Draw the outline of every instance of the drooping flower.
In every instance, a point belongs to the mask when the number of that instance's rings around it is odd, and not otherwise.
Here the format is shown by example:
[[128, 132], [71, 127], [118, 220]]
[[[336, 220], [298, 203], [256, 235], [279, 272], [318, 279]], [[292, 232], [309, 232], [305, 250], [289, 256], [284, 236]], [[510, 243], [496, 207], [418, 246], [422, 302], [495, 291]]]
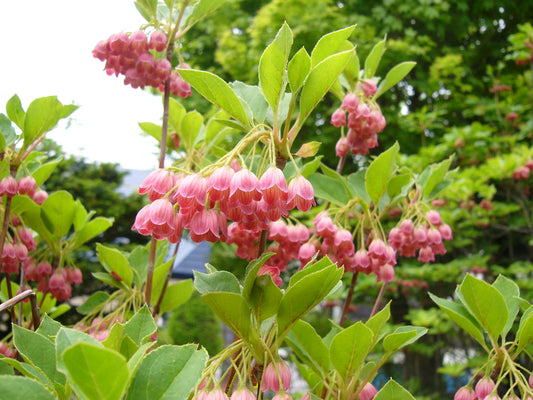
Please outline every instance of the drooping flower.
[[485, 377], [478, 381], [478, 382], [475, 387], [475, 393], [478, 399], [480, 400], [484, 400], [490, 394], [491, 394], [495, 387], [495, 384], [493, 380], [489, 377]]
[[260, 186], [257, 176], [252, 172], [247, 169], [242, 169], [236, 172], [233, 176], [230, 183], [230, 203], [236, 206], [249, 204], [253, 201], [259, 201], [262, 197], [261, 191], [259, 190]]
[[287, 209], [290, 210], [296, 207], [301, 211], [306, 212], [314, 205], [316, 205], [314, 197], [314, 190], [312, 185], [306, 178], [300, 175], [295, 178], [289, 183], [288, 192], [288, 204]]
[[[268, 364], [264, 371], [263, 376], [262, 390], [265, 392], [269, 389], [271, 389], [275, 392], [279, 392], [281, 390], [290, 390], [291, 375], [290, 370], [288, 364], [283, 360], [281, 360], [276, 362], [272, 362]], [[282, 387], [280, 388], [280, 379]]]
[[359, 395], [358, 399], [361, 400], [371, 400], [375, 397], [377, 393], [377, 389], [369, 382], [367, 382], [360, 392]]

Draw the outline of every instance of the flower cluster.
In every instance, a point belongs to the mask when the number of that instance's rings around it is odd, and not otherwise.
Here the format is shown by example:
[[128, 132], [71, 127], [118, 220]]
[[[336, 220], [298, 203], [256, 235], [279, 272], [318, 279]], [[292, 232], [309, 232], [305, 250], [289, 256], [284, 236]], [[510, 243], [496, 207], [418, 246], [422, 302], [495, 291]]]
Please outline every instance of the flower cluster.
[[[239, 169], [225, 166], [217, 169], [208, 177], [198, 174], [185, 175], [162, 169], [152, 172], [139, 187], [139, 194], [147, 194], [152, 202], [138, 212], [133, 228], [143, 235], [150, 235], [159, 240], [166, 238], [173, 243], [180, 241], [182, 229], [188, 229], [191, 239], [196, 242], [204, 240], [211, 242], [228, 241], [228, 234], [231, 238], [230, 242], [237, 243], [243, 230], [252, 230], [245, 235], [256, 235], [259, 229], [267, 229], [270, 223], [278, 220], [283, 216], [287, 217], [290, 210], [296, 208], [302, 211], [308, 211], [315, 204], [313, 186], [302, 176], [294, 178], [288, 185], [281, 170], [274, 167], [268, 168], [260, 179], [251, 171], [245, 168]], [[246, 250], [242, 250], [242, 254], [250, 254], [254, 246], [252, 239]], [[229, 229], [227, 225], [229, 219], [237, 224]]]
[[426, 213], [425, 217], [428, 224], [415, 226], [414, 222], [410, 219], [403, 220], [399, 228], [393, 228], [389, 234], [389, 244], [401, 255], [407, 257], [413, 257], [418, 253], [418, 260], [424, 262], [435, 261], [435, 254], [445, 254], [446, 250], [442, 240], [451, 240], [453, 237], [452, 231], [449, 225], [443, 223], [439, 214], [436, 210], [431, 210]]
[[531, 169], [532, 171], [533, 169], [533, 160], [529, 160], [522, 166], [513, 171], [513, 172], [512, 176], [514, 180], [525, 180], [529, 179]]
[[[385, 128], [386, 122], [384, 117], [377, 105], [361, 101], [358, 95], [354, 93], [349, 93], [344, 97], [341, 107], [334, 112], [331, 118], [331, 124], [337, 127], [346, 126], [349, 128], [347, 135], [340, 138], [336, 146], [336, 154], [340, 157], [344, 157], [350, 152], [354, 155], [364, 155], [368, 154], [370, 149], [378, 146], [378, 141], [377, 134]], [[374, 88], [369, 82], [363, 88], [366, 97], [375, 93]], [[349, 117], [346, 120], [346, 111]]]
[[[285, 392], [290, 389], [291, 375], [288, 364], [282, 360], [269, 363], [264, 370], [262, 378], [262, 391], [266, 392], [269, 390], [276, 392], [273, 399], [280, 400], [292, 400], [292, 397]], [[195, 400], [257, 400], [256, 396], [242, 381], [236, 390], [232, 393], [230, 398], [220, 387], [217, 382], [213, 382], [208, 379], [204, 379], [198, 387], [196, 395], [192, 398]]]
[[27, 195], [32, 198], [34, 202], [40, 205], [45, 201], [48, 195], [45, 191], [41, 190], [37, 190], [36, 185], [35, 179], [30, 176], [20, 178], [18, 181], [12, 176], [5, 176], [0, 182], [0, 197], [6, 196], [10, 198], [18, 194], [23, 195]]
[[[170, 77], [170, 91], [176, 96], [186, 98], [192, 94], [190, 85], [181, 78], [177, 71], [172, 72], [172, 65], [164, 55], [167, 45], [167, 36], [161, 31], [157, 30], [151, 33], [150, 38], [142, 31], [136, 31], [129, 35], [123, 32], [111, 35], [107, 40], [99, 42], [93, 50], [93, 56], [106, 63], [104, 69], [108, 75], [124, 75], [124, 85], [130, 85], [134, 88], [143, 88], [150, 86], [164, 92], [165, 81]], [[189, 68], [187, 64], [182, 64], [179, 68]]]

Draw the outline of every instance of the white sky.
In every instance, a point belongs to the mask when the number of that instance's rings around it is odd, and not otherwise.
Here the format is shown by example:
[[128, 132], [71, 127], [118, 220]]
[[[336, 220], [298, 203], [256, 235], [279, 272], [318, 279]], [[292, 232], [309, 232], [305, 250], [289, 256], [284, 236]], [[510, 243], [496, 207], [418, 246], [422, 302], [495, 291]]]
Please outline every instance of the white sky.
[[124, 85], [122, 77], [110, 77], [103, 71], [104, 63], [92, 56], [92, 50], [98, 41], [106, 39], [115, 32], [136, 30], [144, 21], [136, 9], [132, 0], [0, 0], [0, 9], [0, 112], [5, 114], [5, 104], [14, 93], [18, 94], [25, 110], [33, 99], [44, 96], [56, 95], [63, 104], [75, 103], [81, 107], [72, 114], [72, 122], [68, 130], [62, 123], [47, 136], [56, 140], [67, 153], [85, 156], [89, 161], [119, 162], [123, 168], [140, 169], [153, 169], [157, 167], [157, 151], [155, 139], [140, 136], [139, 122], [149, 122], [160, 123], [162, 112], [162, 98]]

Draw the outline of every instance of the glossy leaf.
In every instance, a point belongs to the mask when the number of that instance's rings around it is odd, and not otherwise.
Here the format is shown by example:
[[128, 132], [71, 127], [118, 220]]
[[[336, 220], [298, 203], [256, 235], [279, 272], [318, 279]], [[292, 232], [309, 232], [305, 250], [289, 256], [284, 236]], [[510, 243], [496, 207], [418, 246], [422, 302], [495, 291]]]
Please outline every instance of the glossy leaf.
[[115, 351], [88, 343], [80, 342], [70, 347], [63, 353], [62, 358], [67, 370], [67, 374], [75, 392], [80, 398], [90, 400], [118, 400], [123, 397], [130, 375], [126, 361], [123, 356]]
[[329, 294], [339, 281], [343, 274], [343, 270], [334, 264], [328, 266], [321, 270], [310, 274], [304, 277], [287, 289], [285, 294], [281, 300], [277, 316], [278, 330], [278, 342], [280, 343], [296, 321], [312, 309]]
[[338, 180], [322, 174], [314, 173], [307, 178], [313, 186], [315, 197], [328, 201], [337, 206], [344, 206], [351, 198], [343, 183]]
[[194, 271], [194, 285], [198, 292], [202, 294], [213, 292], [225, 292], [240, 293], [240, 286], [236, 277], [228, 271], [218, 271], [213, 273], [207, 274], [196, 271]]
[[309, 56], [304, 47], [302, 47], [292, 58], [289, 62], [287, 68], [289, 84], [291, 89], [292, 93], [296, 93], [302, 86], [310, 70], [311, 66], [310, 56]]
[[63, 327], [59, 331], [56, 337], [55, 344], [56, 353], [54, 357], [56, 361], [58, 370], [63, 372], [67, 372], [66, 366], [64, 364], [62, 357], [64, 351], [76, 343], [83, 342], [95, 345], [96, 346], [102, 346], [101, 343], [91, 336], [83, 332], [69, 328]]
[[372, 78], [375, 74], [385, 50], [385, 46], [386, 40], [384, 39], [376, 44], [372, 49], [367, 57], [365, 61], [364, 72], [364, 78], [367, 79]]
[[67, 235], [69, 232], [73, 222], [76, 209], [76, 204], [71, 194], [65, 191], [58, 191], [51, 194], [44, 202], [41, 207], [40, 215], [48, 231], [53, 234], [55, 238], [59, 239]]
[[426, 328], [411, 326], [401, 326], [392, 333], [386, 336], [383, 340], [383, 344], [385, 351], [389, 352], [393, 352], [398, 350], [415, 341], [419, 338], [427, 333], [428, 329]]
[[373, 338], [373, 334], [371, 330], [360, 321], [340, 332], [333, 338], [330, 347], [330, 355], [331, 361], [336, 370], [344, 379], [355, 374], [363, 367], [364, 360], [372, 348]]
[[429, 293], [430, 298], [436, 303], [439, 308], [445, 312], [448, 316], [451, 319], [474, 338], [479, 343], [485, 348], [486, 348], [485, 342], [481, 328], [479, 324], [462, 304], [451, 301], [441, 298]]
[[266, 99], [273, 111], [276, 119], [280, 100], [285, 91], [285, 87], [287, 82], [286, 71], [288, 59], [293, 40], [293, 35], [288, 25], [285, 22], [280, 29], [272, 42], [264, 51], [260, 59], [258, 68], [259, 74], [259, 85]]
[[509, 314], [505, 300], [500, 292], [491, 285], [468, 274], [465, 278], [460, 286], [460, 291], [463, 296], [465, 304], [476, 319], [489, 333], [493, 340], [496, 341], [498, 336], [502, 333], [506, 325]]
[[191, 111], [186, 114], [183, 118], [181, 122], [181, 136], [183, 140], [186, 150], [192, 150], [194, 146], [195, 141], [197, 137], [200, 132], [203, 122], [203, 117], [199, 112], [195, 111]]
[[394, 380], [390, 379], [376, 395], [373, 400], [415, 400], [415, 398], [404, 388]]
[[113, 271], [118, 275], [127, 286], [131, 286], [133, 278], [133, 272], [130, 266], [127, 258], [120, 250], [102, 245], [103, 244], [97, 244], [97, 248], [98, 258], [106, 270], [110, 273]]
[[330, 366], [329, 350], [315, 330], [310, 324], [302, 320], [298, 320], [293, 326], [291, 330], [286, 337], [286, 341], [301, 360], [315, 371], [319, 375], [324, 376], [328, 373]]
[[177, 308], [188, 300], [192, 294], [193, 290], [193, 284], [191, 279], [187, 279], [180, 282], [169, 285], [166, 290], [159, 309], [160, 313], [171, 311]]
[[353, 25], [348, 27], [329, 33], [321, 37], [313, 49], [311, 55], [311, 67], [314, 67], [322, 61], [333, 54], [338, 52], [344, 50], [343, 46], [345, 42], [350, 36], [357, 25]]
[[197, 345], [187, 345], [183, 346], [162, 346], [148, 354], [141, 362], [133, 378], [128, 393], [127, 400], [161, 400], [165, 399], [182, 400], [187, 399], [201, 377], [202, 371], [208, 358], [207, 352], [203, 349], [197, 350]]
[[127, 335], [139, 346], [145, 342], [157, 329], [155, 322], [146, 304], [141, 309], [134, 314], [134, 315], [126, 324], [124, 332], [126, 336]]
[[56, 370], [56, 364], [54, 343], [47, 337], [38, 333], [28, 330], [17, 325], [13, 325], [13, 334], [15, 347], [24, 359], [25, 361], [41, 370], [51, 382], [62, 379], [58, 376], [62, 374]]
[[388, 90], [399, 82], [413, 69], [417, 62], [402, 62], [391, 69], [387, 74], [384, 80], [381, 81], [379, 85], [376, 93], [372, 99], [376, 99]]
[[29, 105], [25, 115], [23, 130], [24, 144], [27, 146], [43, 134], [55, 127], [57, 123], [61, 118], [65, 118], [77, 108], [76, 106], [63, 106], [56, 96], [49, 96], [36, 99]]
[[516, 338], [517, 338], [518, 344], [517, 348], [516, 353], [518, 353], [528, 345], [533, 342], [533, 306], [530, 307], [523, 315], [520, 321], [519, 327]]
[[377, 342], [381, 334], [383, 328], [389, 319], [391, 314], [390, 311], [390, 307], [391, 301], [385, 307], [369, 319], [365, 324], [372, 332], [374, 336], [374, 344]]
[[312, 68], [303, 85], [300, 102], [300, 113], [298, 123], [301, 128], [304, 122], [315, 107], [328, 91], [345, 67], [352, 55], [353, 50], [347, 50], [328, 57]]
[[8, 117], [12, 121], [21, 129], [23, 129], [24, 124], [25, 112], [21, 104], [20, 98], [15, 94], [10, 98], [6, 104], [6, 112]]
[[20, 376], [16, 376], [0, 375], [0, 400], [28, 399], [29, 400], [54, 400], [56, 397], [44, 386], [34, 380]]
[[502, 333], [502, 337], [505, 337], [512, 327], [515, 319], [518, 314], [519, 310], [519, 306], [518, 299], [520, 295], [520, 291], [519, 287], [515, 282], [508, 278], [500, 274], [493, 285], [503, 296], [509, 313], [504, 329]]
[[366, 191], [375, 206], [379, 204], [381, 198], [386, 193], [389, 182], [396, 166], [396, 160], [399, 150], [399, 146], [397, 141], [393, 146], [379, 155], [369, 166], [365, 175], [365, 185]]
[[97, 217], [92, 220], [87, 222], [80, 230], [76, 232], [72, 247], [73, 249], [77, 248], [92, 239], [104, 232], [113, 225], [113, 218]]
[[77, 307], [77, 311], [81, 314], [86, 315], [92, 313], [94, 310], [103, 305], [110, 296], [108, 293], [101, 291], [95, 291], [85, 302], [85, 303]]
[[242, 295], [238, 293], [218, 292], [211, 292], [203, 295], [202, 297], [207, 304], [216, 315], [239, 337], [245, 340], [249, 337], [250, 329], [250, 310], [245, 300]]
[[185, 80], [196, 90], [209, 101], [218, 106], [224, 110], [244, 126], [249, 125], [247, 116], [243, 106], [239, 99], [227, 83], [215, 74], [205, 71], [189, 69], [180, 69], [179, 72], [181, 77]]

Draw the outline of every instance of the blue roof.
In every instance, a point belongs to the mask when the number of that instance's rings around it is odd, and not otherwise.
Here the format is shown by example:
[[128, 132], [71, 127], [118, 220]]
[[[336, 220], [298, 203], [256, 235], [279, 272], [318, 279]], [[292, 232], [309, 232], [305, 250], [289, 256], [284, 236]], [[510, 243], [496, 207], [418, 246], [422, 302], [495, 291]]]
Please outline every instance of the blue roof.
[[[183, 238], [180, 243], [177, 255], [172, 268], [172, 277], [182, 279], [193, 278], [193, 271], [206, 272], [205, 264], [209, 261], [209, 259], [211, 248], [211, 244], [207, 242], [196, 243], [188, 239]], [[169, 247], [169, 254], [173, 254], [175, 244]]]

